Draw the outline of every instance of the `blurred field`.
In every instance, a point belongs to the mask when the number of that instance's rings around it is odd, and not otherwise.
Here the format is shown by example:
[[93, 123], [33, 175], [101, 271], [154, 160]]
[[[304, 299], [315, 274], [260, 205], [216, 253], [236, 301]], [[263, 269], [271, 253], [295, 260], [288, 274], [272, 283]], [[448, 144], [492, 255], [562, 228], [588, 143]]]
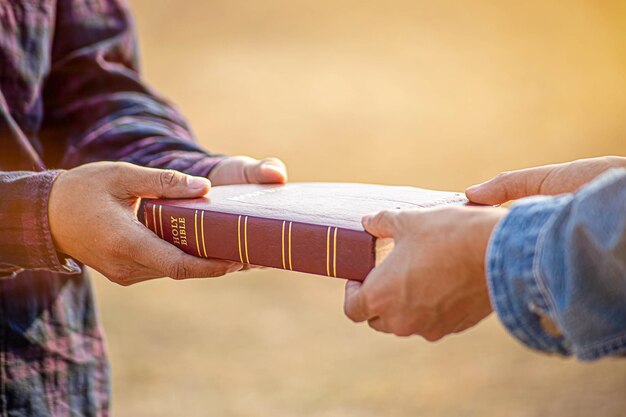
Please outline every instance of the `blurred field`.
[[[620, 1], [527, 2], [390, 0], [239, 0], [134, 0], [146, 77], [155, 88], [180, 105], [203, 143], [212, 150], [233, 154], [276, 155], [287, 161], [293, 181], [325, 180], [406, 184], [458, 190], [507, 169], [603, 154], [626, 154], [626, 6]], [[219, 280], [184, 282], [164, 280], [127, 288], [117, 287], [96, 275], [96, 285], [113, 365], [115, 417], [205, 416], [320, 416], [324, 417], [417, 416], [626, 416], [626, 362], [614, 360], [585, 364], [539, 355], [523, 348], [505, 332], [494, 317], [468, 332], [431, 345], [419, 339], [399, 339], [374, 333], [365, 326], [352, 325], [342, 314], [343, 282], [279, 271], [254, 271]]]

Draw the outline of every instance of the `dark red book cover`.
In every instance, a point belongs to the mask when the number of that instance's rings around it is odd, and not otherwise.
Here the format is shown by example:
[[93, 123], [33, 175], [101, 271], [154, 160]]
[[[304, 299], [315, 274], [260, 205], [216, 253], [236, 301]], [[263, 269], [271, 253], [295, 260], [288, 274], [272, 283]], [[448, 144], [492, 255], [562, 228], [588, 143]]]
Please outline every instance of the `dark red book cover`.
[[394, 243], [388, 239], [377, 239], [365, 231], [361, 225], [361, 216], [387, 209], [423, 208], [454, 204], [458, 205], [468, 203], [463, 194], [406, 187], [343, 183], [291, 183], [283, 185], [235, 185], [214, 187], [204, 198], [171, 200], [167, 199], [143, 200], [138, 216], [150, 230], [187, 253], [196, 256], [222, 259], [263, 266], [340, 278], [363, 280], [391, 249]]

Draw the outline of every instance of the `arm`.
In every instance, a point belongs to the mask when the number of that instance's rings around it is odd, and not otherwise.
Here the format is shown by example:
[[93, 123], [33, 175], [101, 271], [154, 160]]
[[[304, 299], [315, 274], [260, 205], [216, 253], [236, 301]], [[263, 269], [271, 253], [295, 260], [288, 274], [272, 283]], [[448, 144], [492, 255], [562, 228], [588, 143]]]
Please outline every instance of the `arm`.
[[[576, 355], [584, 360], [626, 352], [626, 202], [626, 170], [620, 169], [609, 172], [595, 182], [584, 187], [592, 177], [608, 170], [603, 158], [581, 170], [581, 161], [558, 168], [551, 167], [544, 172], [559, 172], [562, 182], [547, 181], [535, 168], [527, 175], [520, 171], [469, 190], [468, 196], [491, 196], [491, 202], [502, 202], [509, 198], [524, 197], [523, 189], [532, 192], [544, 187], [544, 193], [565, 191], [574, 184], [578, 192], [558, 197], [541, 197], [522, 201], [509, 212], [500, 208], [460, 208], [399, 212], [386, 212], [364, 219], [364, 226], [374, 235], [395, 237], [396, 247], [388, 259], [361, 284], [348, 282], [346, 297], [346, 314], [355, 321], [367, 321], [376, 329], [401, 335], [419, 334], [431, 340], [469, 328], [489, 314], [493, 304], [501, 319], [513, 334], [528, 345], [544, 351]], [[490, 298], [486, 294], [488, 279]]]
[[68, 171], [22, 172], [0, 172], [0, 268], [0, 277], [11, 277], [25, 269], [42, 269], [64, 273], [78, 273], [81, 269], [71, 258], [93, 267], [112, 281], [122, 285], [128, 285], [155, 278], [167, 276], [177, 279], [218, 276], [241, 269], [242, 265], [225, 261], [198, 258], [188, 255], [159, 238], [138, 222], [135, 213], [139, 197], [191, 198], [203, 195], [209, 190], [209, 183], [205, 178], [188, 176], [176, 171], [151, 169], [120, 162], [98, 162], [84, 165]]
[[617, 169], [607, 173], [575, 194], [556, 197], [539, 197], [522, 201], [514, 207], [493, 233], [488, 254], [488, 279], [493, 305], [504, 325], [522, 342], [536, 349], [568, 355], [573, 354], [582, 359], [592, 359], [626, 352], [626, 169]]
[[[57, 4], [56, 34], [51, 59], [51, 69], [44, 90], [45, 119], [41, 134], [47, 166], [71, 167], [99, 160], [129, 161], [139, 165], [172, 169], [210, 178], [215, 185], [240, 182], [284, 182], [287, 174], [283, 163], [273, 158], [259, 161], [244, 157], [225, 158], [208, 154], [192, 141], [192, 136], [183, 119], [169, 104], [155, 95], [141, 82], [137, 69], [134, 40], [128, 10], [120, 0], [97, 1], [61, 0]], [[78, 265], [55, 252], [62, 252], [97, 269], [114, 281], [125, 284], [166, 275], [178, 278], [197, 276], [216, 276], [241, 267], [224, 262], [193, 259], [162, 245], [137, 224], [133, 209], [138, 197], [196, 197], [208, 191], [206, 184], [199, 189], [182, 190], [189, 181], [172, 171], [142, 171], [127, 164], [87, 165], [62, 173], [0, 173], [0, 190], [4, 199], [0, 204], [0, 244], [3, 248], [0, 260], [0, 275], [26, 269], [41, 268], [64, 272], [78, 272]], [[136, 257], [147, 253], [155, 255], [138, 263]], [[94, 219], [109, 219], [97, 228]], [[179, 180], [171, 184], [160, 182], [168, 179]], [[58, 255], [64, 258], [65, 265], [58, 263]], [[176, 192], [170, 192], [168, 186], [176, 188]]]
[[48, 166], [70, 168], [89, 162], [105, 160], [125, 161], [149, 167], [174, 169], [191, 174], [205, 177], [222, 158], [208, 153], [193, 141], [192, 133], [183, 118], [170, 104], [152, 92], [143, 82], [139, 74], [137, 49], [130, 14], [126, 4], [120, 0], [95, 1], [75, 0], [59, 0], [57, 7], [56, 25], [50, 74], [45, 86], [44, 97], [46, 119], [42, 131]]
[[142, 81], [139, 73], [137, 48], [130, 13], [123, 0], [92, 1], [78, 0], [59, 0], [57, 7], [57, 18], [51, 68], [44, 90], [45, 119], [41, 134], [48, 166], [70, 168], [89, 162], [106, 160], [123, 161], [149, 167], [173, 169], [192, 175], [207, 177], [216, 185], [239, 183], [281, 183], [287, 180], [286, 168], [280, 160], [271, 157], [260, 161], [245, 157], [226, 157], [208, 153], [194, 142], [192, 133], [181, 115], [167, 102], [152, 92]]

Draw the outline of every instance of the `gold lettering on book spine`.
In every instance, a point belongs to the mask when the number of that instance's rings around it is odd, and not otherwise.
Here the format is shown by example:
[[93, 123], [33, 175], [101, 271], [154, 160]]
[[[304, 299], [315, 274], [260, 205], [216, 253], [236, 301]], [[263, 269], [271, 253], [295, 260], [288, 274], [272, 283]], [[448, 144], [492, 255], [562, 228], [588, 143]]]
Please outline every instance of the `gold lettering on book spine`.
[[208, 257], [206, 250], [205, 242], [204, 223], [204, 211], [201, 211], [201, 222], [200, 226], [202, 242], [202, 246], [204, 255], [204, 257]]
[[244, 246], [246, 258], [246, 263], [250, 263], [248, 252], [248, 245], [247, 232], [248, 216], [245, 216], [244, 223]]
[[283, 269], [286, 269], [285, 254], [285, 229], [286, 221], [283, 221], [282, 225], [281, 244], [281, 251], [282, 259]]
[[241, 246], [241, 217], [243, 216], [238, 216], [238, 231], [237, 229], [238, 237], [237, 235], [238, 241], [238, 250], [241, 263], [243, 263], [243, 258]]
[[198, 212], [196, 209], [194, 212], [194, 230], [195, 238], [197, 249], [198, 256], [201, 257], [202, 255], [200, 251], [200, 248], [199, 243], [197, 218]]
[[337, 278], [337, 242], [338, 228], [335, 228], [334, 232], [333, 255], [333, 276]]
[[292, 222], [289, 222], [288, 241], [288, 249], [289, 269], [293, 271], [292, 262], [292, 238], [291, 240], [292, 234]]
[[161, 238], [164, 239], [164, 233], [162, 219], [162, 205], [159, 205], [159, 221], [161, 234]]

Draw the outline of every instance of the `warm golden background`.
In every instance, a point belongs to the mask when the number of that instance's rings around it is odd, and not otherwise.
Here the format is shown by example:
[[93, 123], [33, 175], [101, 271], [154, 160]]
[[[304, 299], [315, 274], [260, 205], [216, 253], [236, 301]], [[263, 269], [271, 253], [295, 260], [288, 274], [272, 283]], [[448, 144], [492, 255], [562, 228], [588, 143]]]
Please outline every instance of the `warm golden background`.
[[[147, 81], [182, 107], [203, 144], [216, 151], [260, 157], [276, 154], [288, 164], [293, 181], [325, 180], [406, 184], [458, 190], [507, 169], [605, 154], [626, 154], [626, 7], [622, 1], [520, 2], [486, 1], [362, 0], [132, 0], [131, 5], [136, 13]], [[614, 360], [585, 364], [539, 355], [523, 348], [505, 332], [494, 316], [474, 330], [432, 345], [416, 338], [399, 340], [350, 323], [342, 314], [343, 281], [276, 271], [260, 271], [210, 281], [178, 282], [163, 280], [125, 289], [95, 278], [113, 365], [114, 415], [119, 417], [272, 416], [370, 417], [375, 416], [626, 416], [626, 362]]]

